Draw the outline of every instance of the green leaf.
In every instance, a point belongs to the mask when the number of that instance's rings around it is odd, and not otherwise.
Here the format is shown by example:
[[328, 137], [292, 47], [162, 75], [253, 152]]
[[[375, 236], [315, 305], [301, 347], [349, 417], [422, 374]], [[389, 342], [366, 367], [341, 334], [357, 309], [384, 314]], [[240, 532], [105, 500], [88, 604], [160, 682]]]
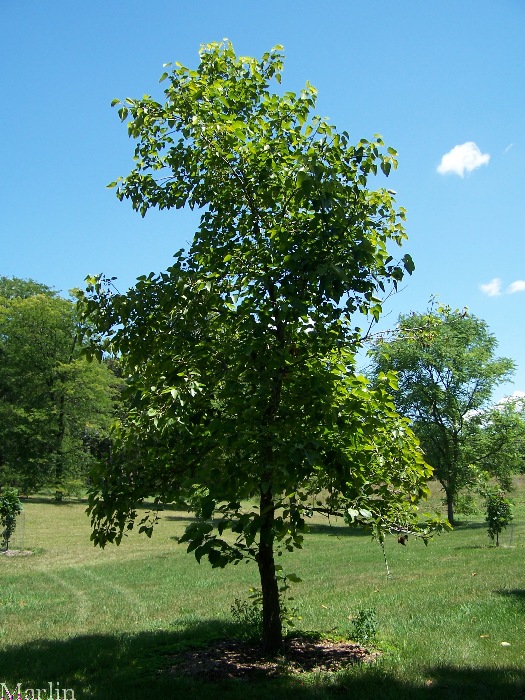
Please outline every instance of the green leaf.
[[412, 274], [413, 273], [415, 269], [415, 265], [412, 258], [409, 254], [405, 254], [402, 259], [404, 266], [405, 270], [410, 274]]

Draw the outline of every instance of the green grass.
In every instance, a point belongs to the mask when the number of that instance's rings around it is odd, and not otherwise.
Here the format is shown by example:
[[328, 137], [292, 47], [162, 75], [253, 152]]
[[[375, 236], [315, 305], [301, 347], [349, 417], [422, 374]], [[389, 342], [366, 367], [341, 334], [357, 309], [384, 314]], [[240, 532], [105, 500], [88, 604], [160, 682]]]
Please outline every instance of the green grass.
[[[254, 565], [233, 566], [221, 571], [199, 564], [172, 539], [183, 531], [187, 515], [167, 510], [152, 539], [133, 534], [118, 548], [95, 549], [89, 541], [89, 524], [83, 503], [56, 504], [35, 499], [25, 504], [25, 546], [36, 553], [26, 557], [0, 557], [0, 682], [12, 690], [19, 681], [23, 688], [45, 688], [50, 680], [61, 688], [73, 688], [76, 698], [246, 698], [247, 683], [237, 680], [213, 684], [169, 674], [170, 655], [180, 649], [236, 633], [229, 608], [236, 597], [245, 598], [250, 587], [258, 583]], [[295, 602], [301, 615], [300, 628], [346, 634], [351, 628], [351, 616], [361, 609], [375, 608], [383, 657], [379, 662], [332, 675], [314, 674], [249, 683], [249, 697], [319, 698], [400, 699], [437, 698], [470, 700], [522, 697], [525, 690], [525, 482], [523, 478], [512, 496], [517, 505], [514, 525], [502, 534], [500, 548], [491, 546], [481, 514], [425, 546], [411, 540], [405, 548], [393, 537], [387, 540], [386, 551], [392, 575], [388, 580], [381, 550], [369, 537], [335, 523], [314, 521], [303, 550], [283, 558], [285, 569], [297, 573], [305, 582], [294, 587]]]

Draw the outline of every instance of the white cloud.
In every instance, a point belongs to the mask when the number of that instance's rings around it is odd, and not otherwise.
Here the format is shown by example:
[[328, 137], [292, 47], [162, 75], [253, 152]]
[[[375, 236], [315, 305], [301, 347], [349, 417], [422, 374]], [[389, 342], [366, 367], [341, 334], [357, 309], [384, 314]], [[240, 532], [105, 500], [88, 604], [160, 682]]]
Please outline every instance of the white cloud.
[[521, 401], [521, 400], [525, 399], [525, 392], [520, 390], [517, 390], [512, 393], [512, 395], [506, 396], [501, 399], [496, 403], [501, 404], [502, 404], [515, 401], [517, 400]]
[[456, 174], [463, 178], [465, 171], [470, 172], [489, 162], [490, 158], [490, 154], [482, 154], [478, 146], [473, 142], [467, 142], [461, 145], [457, 145], [442, 157], [441, 161], [436, 171], [442, 175], [449, 174]]
[[508, 397], [506, 397], [507, 399], [512, 401], [515, 400], [521, 400], [525, 399], [525, 391], [517, 390], [515, 391], [514, 391], [512, 395]]
[[525, 290], [525, 280], [517, 280], [515, 281], [509, 285], [506, 291], [509, 294], [511, 294], [519, 292], [524, 292]]
[[497, 402], [496, 406], [504, 407], [507, 404], [512, 404], [516, 410], [521, 411], [525, 411], [525, 392], [520, 390], [515, 390], [512, 395], [504, 397]]
[[[489, 283], [481, 284], [478, 286], [485, 295], [493, 297], [502, 295], [502, 280], [499, 278], [494, 278]], [[521, 292], [525, 292], [525, 280], [516, 280], [508, 285], [505, 290], [504, 294], [512, 294]]]
[[499, 296], [501, 293], [502, 281], [498, 278], [494, 278], [489, 282], [485, 284], [480, 284], [480, 288], [482, 292], [488, 296]]

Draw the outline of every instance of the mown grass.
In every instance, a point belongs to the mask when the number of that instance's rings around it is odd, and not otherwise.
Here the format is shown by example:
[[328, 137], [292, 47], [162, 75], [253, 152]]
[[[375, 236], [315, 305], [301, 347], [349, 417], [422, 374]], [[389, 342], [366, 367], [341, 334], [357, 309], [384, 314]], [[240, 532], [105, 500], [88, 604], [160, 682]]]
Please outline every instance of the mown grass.
[[[250, 586], [258, 585], [255, 566], [242, 564], [219, 571], [197, 561], [172, 539], [183, 531], [188, 515], [166, 510], [152, 540], [132, 533], [119, 548], [95, 549], [89, 541], [89, 524], [83, 503], [56, 503], [34, 500], [25, 503], [25, 546], [35, 553], [26, 557], [0, 557], [0, 683], [11, 689], [20, 681], [22, 688], [46, 688], [50, 681], [61, 689], [74, 688], [75, 698], [244, 698], [247, 692], [246, 682], [235, 680], [213, 684], [169, 673], [172, 654], [181, 649], [238, 633], [229, 611], [234, 598], [245, 598]], [[345, 634], [351, 629], [351, 617], [360, 609], [375, 608], [383, 657], [371, 666], [358, 666], [334, 675], [313, 674], [249, 683], [250, 697], [323, 698], [403, 698], [490, 699], [521, 697], [525, 691], [525, 482], [521, 479], [513, 496], [517, 505], [515, 523], [502, 535], [500, 548], [491, 546], [481, 514], [425, 546], [417, 541], [401, 547], [394, 536], [387, 541], [386, 552], [392, 575], [387, 579], [381, 548], [367, 536], [338, 524], [314, 521], [302, 551], [283, 558], [285, 569], [297, 573], [305, 581], [294, 588], [295, 602], [302, 617], [298, 628]]]

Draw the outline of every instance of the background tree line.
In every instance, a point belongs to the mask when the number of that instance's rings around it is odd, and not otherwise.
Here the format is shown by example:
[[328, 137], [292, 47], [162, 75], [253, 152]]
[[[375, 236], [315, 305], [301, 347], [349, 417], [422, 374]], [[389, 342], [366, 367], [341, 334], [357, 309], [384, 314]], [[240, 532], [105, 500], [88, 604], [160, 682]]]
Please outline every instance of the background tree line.
[[[0, 277], [0, 485], [17, 487], [23, 495], [33, 493], [43, 488], [51, 488], [59, 495], [83, 488], [89, 470], [108, 443], [110, 427], [120, 401], [123, 386], [114, 361], [88, 362], [82, 355], [82, 341], [75, 304], [47, 286], [31, 280]], [[469, 495], [476, 489], [486, 489], [487, 478], [493, 478], [501, 490], [509, 491], [512, 475], [525, 469], [525, 437], [524, 400], [519, 398], [492, 404], [493, 389], [513, 376], [514, 364], [510, 358], [496, 358], [497, 341], [484, 322], [466, 311], [442, 307], [401, 316], [395, 334], [378, 340], [372, 351], [374, 377], [392, 370], [397, 374], [397, 389], [392, 391], [397, 410], [410, 420], [444, 493], [449, 521], [454, 524], [456, 513], [468, 510]]]
[[119, 381], [108, 362], [91, 363], [81, 356], [82, 342], [74, 302], [63, 298], [50, 288], [32, 280], [0, 277], [0, 486], [17, 487], [22, 494], [31, 494], [43, 488], [52, 488], [58, 497], [84, 487], [86, 475], [103, 443], [108, 438], [109, 430], [119, 399]]
[[422, 445], [426, 460], [434, 468], [434, 475], [443, 489], [449, 523], [454, 524], [456, 512], [469, 512], [472, 493], [476, 491], [486, 497], [491, 494], [491, 483], [499, 490], [510, 490], [512, 475], [525, 469], [525, 425], [524, 396], [493, 403], [492, 398], [495, 388], [512, 378], [516, 366], [510, 358], [496, 357], [497, 341], [485, 322], [465, 310], [454, 310], [444, 305], [421, 313], [412, 313], [401, 316], [395, 333], [378, 341], [372, 351], [373, 369], [371, 374], [377, 378], [384, 372], [393, 370], [397, 376], [397, 387], [392, 393], [397, 410], [408, 418]]

